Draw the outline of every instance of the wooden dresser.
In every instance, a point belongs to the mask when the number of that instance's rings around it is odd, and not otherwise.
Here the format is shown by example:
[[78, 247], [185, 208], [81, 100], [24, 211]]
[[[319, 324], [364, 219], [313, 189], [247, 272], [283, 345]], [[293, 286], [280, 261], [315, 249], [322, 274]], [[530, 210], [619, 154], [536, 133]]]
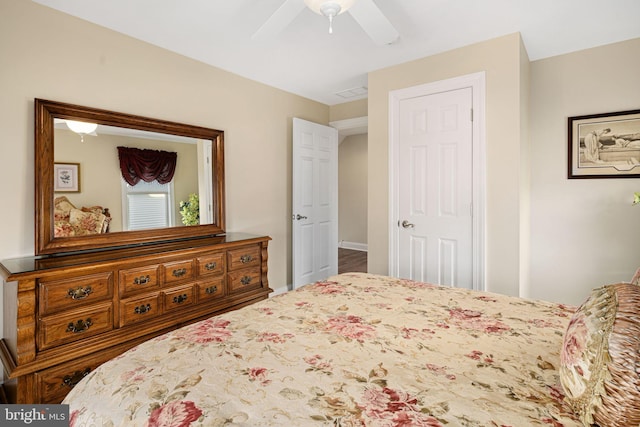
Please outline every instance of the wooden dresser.
[[4, 279], [4, 338], [0, 343], [0, 357], [4, 366], [4, 390], [10, 403], [59, 403], [73, 386], [97, 366], [143, 341], [189, 323], [266, 299], [271, 291], [267, 277], [267, 249], [269, 237], [230, 233], [226, 235], [135, 247], [64, 255], [21, 258], [2, 261], [0, 271]]

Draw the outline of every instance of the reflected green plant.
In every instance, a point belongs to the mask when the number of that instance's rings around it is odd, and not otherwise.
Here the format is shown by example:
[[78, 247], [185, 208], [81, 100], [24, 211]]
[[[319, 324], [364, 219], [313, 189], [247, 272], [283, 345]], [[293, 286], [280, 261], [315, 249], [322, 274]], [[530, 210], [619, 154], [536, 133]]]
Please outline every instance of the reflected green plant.
[[187, 226], [194, 225], [199, 225], [199, 197], [196, 193], [191, 193], [187, 201], [180, 201], [179, 207], [182, 218], [182, 223]]

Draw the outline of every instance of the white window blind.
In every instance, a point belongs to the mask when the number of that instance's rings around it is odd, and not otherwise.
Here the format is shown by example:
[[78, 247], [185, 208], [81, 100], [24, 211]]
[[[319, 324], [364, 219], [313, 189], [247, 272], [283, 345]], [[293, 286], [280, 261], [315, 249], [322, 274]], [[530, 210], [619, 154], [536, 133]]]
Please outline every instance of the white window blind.
[[150, 193], [150, 194], [127, 194], [128, 204], [128, 211], [129, 215], [128, 220], [129, 226], [129, 230], [137, 230], [153, 228], [159, 228], [168, 226], [167, 203], [167, 194]]
[[172, 183], [166, 184], [160, 184], [156, 181], [149, 183], [142, 181], [138, 182], [135, 186], [131, 186], [123, 181], [123, 202], [126, 206], [123, 210], [123, 222], [126, 230], [140, 230], [156, 228], [161, 228], [173, 225], [171, 208], [173, 197], [173, 187]]

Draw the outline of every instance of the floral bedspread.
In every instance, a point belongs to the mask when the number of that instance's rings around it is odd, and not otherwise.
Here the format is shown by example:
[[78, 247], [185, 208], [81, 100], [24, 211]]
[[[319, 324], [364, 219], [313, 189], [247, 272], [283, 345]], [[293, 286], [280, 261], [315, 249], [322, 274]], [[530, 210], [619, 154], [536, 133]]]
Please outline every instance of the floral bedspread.
[[70, 404], [71, 426], [295, 426], [317, 425], [338, 426], [581, 426], [565, 402], [557, 371], [564, 330], [575, 307], [445, 287], [362, 273], [340, 275], [186, 327], [148, 341], [96, 369], [71, 391], [64, 402]]

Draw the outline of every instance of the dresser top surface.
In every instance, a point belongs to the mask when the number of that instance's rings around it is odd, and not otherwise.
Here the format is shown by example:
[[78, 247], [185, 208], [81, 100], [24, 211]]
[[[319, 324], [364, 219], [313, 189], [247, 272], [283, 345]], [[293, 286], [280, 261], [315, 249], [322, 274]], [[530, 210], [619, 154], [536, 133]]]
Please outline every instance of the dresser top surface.
[[147, 255], [151, 255], [176, 251], [202, 248], [210, 246], [240, 243], [251, 243], [271, 239], [266, 236], [262, 236], [245, 233], [226, 233], [225, 235], [221, 235], [151, 244], [132, 246], [121, 248], [71, 253], [56, 255], [33, 256], [8, 259], [0, 261], [0, 275], [6, 279], [13, 280], [18, 279], [22, 276], [28, 276], [56, 269], [74, 267], [93, 263], [111, 261]]

